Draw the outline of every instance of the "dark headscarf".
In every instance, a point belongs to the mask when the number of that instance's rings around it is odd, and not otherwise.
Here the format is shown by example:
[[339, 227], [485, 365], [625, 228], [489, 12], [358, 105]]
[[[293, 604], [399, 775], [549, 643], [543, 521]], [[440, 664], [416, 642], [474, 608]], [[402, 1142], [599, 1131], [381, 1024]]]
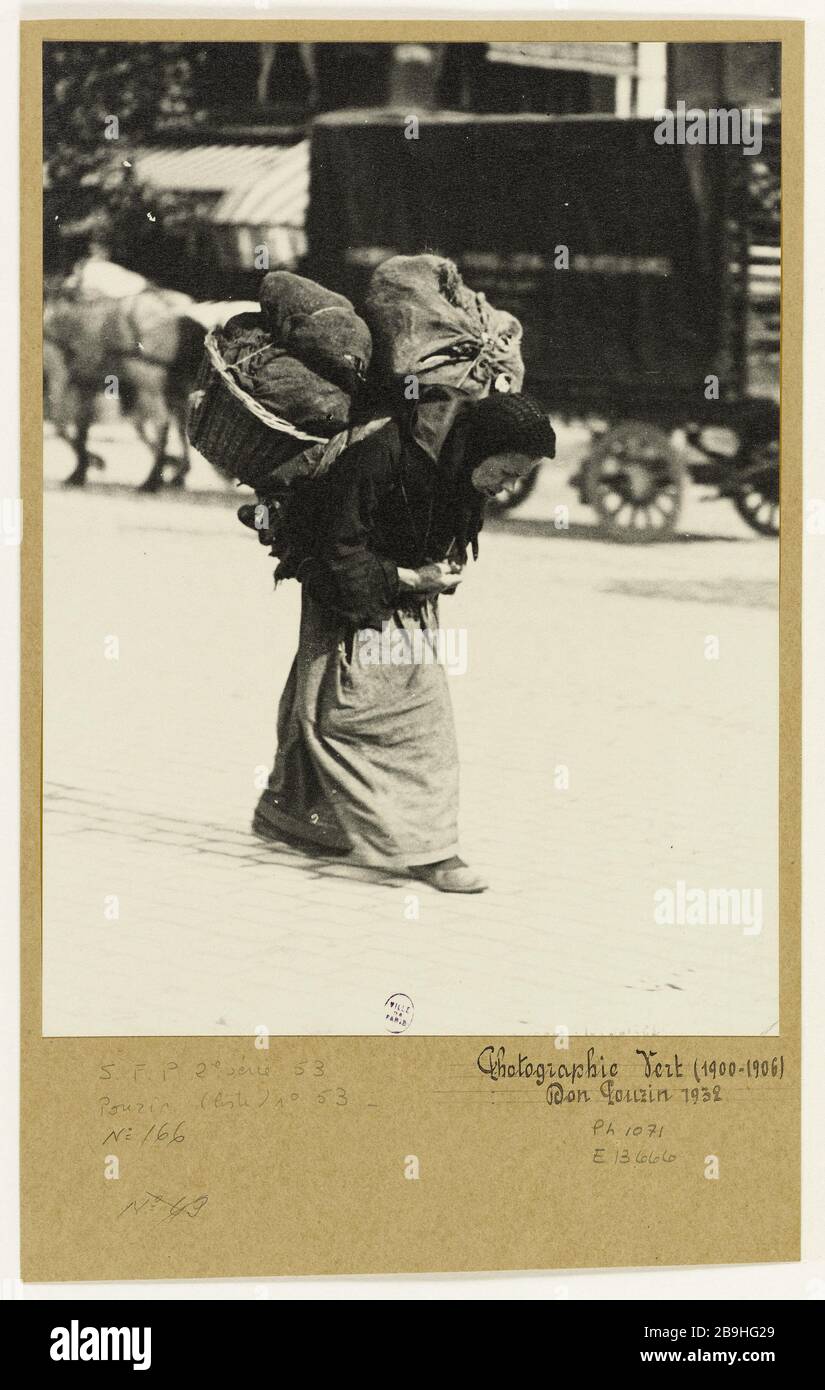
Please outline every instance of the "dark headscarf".
[[455, 535], [452, 557], [462, 564], [466, 563], [468, 546], [476, 560], [478, 556], [478, 536], [483, 524], [486, 499], [472, 484], [472, 473], [484, 459], [503, 452], [521, 453], [534, 458], [555, 456], [555, 435], [547, 413], [539, 403], [524, 395], [495, 392], [481, 400], [455, 388], [437, 386], [427, 388], [409, 414], [409, 430], [416, 442], [438, 465], [442, 507], [454, 519]]

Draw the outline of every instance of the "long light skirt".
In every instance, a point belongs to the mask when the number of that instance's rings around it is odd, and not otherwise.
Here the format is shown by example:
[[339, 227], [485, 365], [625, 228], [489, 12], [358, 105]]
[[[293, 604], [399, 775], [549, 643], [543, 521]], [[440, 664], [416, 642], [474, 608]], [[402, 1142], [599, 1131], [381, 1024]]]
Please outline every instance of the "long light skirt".
[[[432, 863], [457, 853], [458, 759], [452, 710], [444, 666], [432, 660], [397, 664], [364, 661], [366, 650], [356, 633], [354, 641], [342, 624], [304, 593], [298, 651], [280, 701], [277, 725], [278, 746], [274, 768], [255, 813], [276, 831], [352, 856], [358, 862], [391, 867]], [[435, 605], [428, 605], [420, 618], [398, 613], [393, 622], [408, 633], [410, 650], [423, 625], [435, 633], [438, 619]]]

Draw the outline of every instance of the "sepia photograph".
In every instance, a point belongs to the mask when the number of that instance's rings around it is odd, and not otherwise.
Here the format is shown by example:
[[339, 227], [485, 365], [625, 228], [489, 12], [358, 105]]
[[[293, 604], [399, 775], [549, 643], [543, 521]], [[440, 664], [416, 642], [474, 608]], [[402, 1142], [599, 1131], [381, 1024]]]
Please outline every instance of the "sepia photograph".
[[532, 1036], [542, 1057], [568, 1035], [778, 1035], [781, 44], [772, 42], [97, 42], [43, 42], [43, 1034], [48, 1037]]

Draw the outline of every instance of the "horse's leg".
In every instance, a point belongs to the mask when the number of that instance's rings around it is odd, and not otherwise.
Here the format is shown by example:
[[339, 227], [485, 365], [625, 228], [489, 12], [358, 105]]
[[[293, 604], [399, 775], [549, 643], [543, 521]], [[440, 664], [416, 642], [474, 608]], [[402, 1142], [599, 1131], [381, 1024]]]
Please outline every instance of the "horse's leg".
[[204, 331], [203, 326], [185, 315], [176, 321], [175, 330], [177, 337], [175, 354], [166, 372], [163, 384], [164, 400], [169, 415], [175, 420], [180, 440], [180, 455], [168, 461], [175, 464], [176, 469], [169, 486], [182, 488], [191, 469], [191, 459], [187, 428], [189, 394], [195, 384], [203, 352]]
[[133, 392], [132, 418], [141, 420], [145, 428], [151, 421], [154, 437], [152, 466], [148, 475], [137, 490], [146, 492], [157, 492], [163, 485], [167, 443], [170, 425], [170, 413], [165, 400], [163, 388], [165, 368], [157, 364], [131, 360], [129, 364], [130, 387]]
[[155, 492], [161, 489], [163, 485], [163, 469], [167, 460], [166, 447], [169, 431], [169, 420], [168, 415], [160, 425], [155, 451], [155, 455], [152, 467], [148, 476], [139, 487], [137, 491], [150, 492]]
[[[190, 466], [186, 424], [188, 394], [200, 363], [203, 347], [204, 331], [202, 325], [185, 317], [173, 319], [163, 325], [163, 341], [159, 330], [154, 341], [154, 350], [164, 361], [133, 363], [132, 368], [138, 391], [138, 412], [142, 419], [155, 421], [158, 431], [153, 468], [141, 488], [146, 491], [155, 491], [164, 485], [164, 465], [174, 469], [169, 483], [172, 487], [182, 487]], [[179, 425], [181, 457], [167, 453], [167, 443], [172, 421]]]
[[132, 421], [136, 432], [140, 440], [145, 446], [151, 450], [154, 446], [151, 439], [144, 420], [136, 416], [134, 416]]
[[91, 464], [102, 466], [102, 462], [89, 453], [87, 446], [88, 435], [94, 415], [94, 393], [79, 386], [79, 402], [76, 426], [76, 433], [73, 443], [77, 461], [74, 471], [65, 481], [65, 486], [84, 486], [86, 479], [86, 475]]
[[180, 438], [181, 454], [173, 460], [176, 466], [176, 471], [170, 481], [169, 486], [175, 488], [184, 488], [185, 480], [191, 469], [190, 447], [186, 429], [187, 401], [176, 401], [171, 408], [177, 427]]

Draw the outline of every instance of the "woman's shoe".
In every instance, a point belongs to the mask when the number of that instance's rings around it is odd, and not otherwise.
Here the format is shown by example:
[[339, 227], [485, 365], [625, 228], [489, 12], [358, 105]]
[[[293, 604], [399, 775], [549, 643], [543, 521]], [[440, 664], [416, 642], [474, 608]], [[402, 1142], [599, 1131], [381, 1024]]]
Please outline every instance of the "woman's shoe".
[[431, 864], [408, 866], [408, 874], [414, 878], [420, 879], [439, 891], [466, 894], [484, 892], [489, 886], [484, 879], [460, 860], [456, 859]]

